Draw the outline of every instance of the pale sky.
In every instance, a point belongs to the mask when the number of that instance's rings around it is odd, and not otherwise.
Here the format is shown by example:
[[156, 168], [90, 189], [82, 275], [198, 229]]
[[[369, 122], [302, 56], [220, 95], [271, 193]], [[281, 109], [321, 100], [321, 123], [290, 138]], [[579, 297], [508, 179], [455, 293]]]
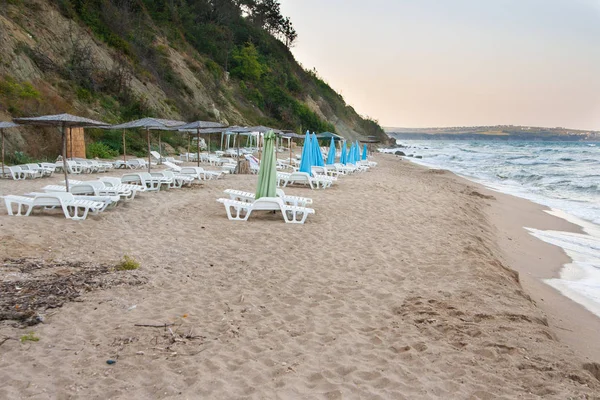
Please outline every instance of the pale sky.
[[299, 62], [307, 69], [313, 68], [361, 114], [375, 118], [383, 126], [416, 127], [490, 125], [505, 124], [588, 129], [600, 130], [600, 0], [290, 0], [281, 0], [282, 14], [290, 17], [298, 33], [298, 40], [292, 51]]

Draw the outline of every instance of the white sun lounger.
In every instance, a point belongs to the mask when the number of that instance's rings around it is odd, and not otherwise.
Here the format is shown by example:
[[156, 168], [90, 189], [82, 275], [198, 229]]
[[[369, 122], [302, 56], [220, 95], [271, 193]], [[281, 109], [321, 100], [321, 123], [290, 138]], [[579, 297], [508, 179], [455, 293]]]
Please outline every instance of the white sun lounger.
[[[305, 207], [313, 203], [313, 199], [309, 198], [297, 196], [286, 195], [282, 189], [276, 188], [276, 196], [282, 199], [285, 204], [293, 206]], [[248, 192], [232, 189], [227, 189], [223, 192], [229, 195], [231, 200], [234, 200], [248, 202], [255, 202], [255, 193]]]
[[150, 173], [151, 176], [163, 179], [163, 183], [168, 185], [169, 188], [181, 188], [185, 184], [191, 187], [191, 184], [194, 179], [193, 177], [176, 175], [171, 171], [158, 171]]
[[311, 189], [328, 188], [334, 183], [334, 179], [335, 178], [323, 175], [311, 176], [307, 173], [298, 171], [289, 174], [285, 180], [282, 186], [285, 187], [289, 184], [300, 184], [309, 185]]
[[121, 179], [121, 183], [127, 184], [134, 183], [132, 184], [140, 185], [146, 188], [146, 191], [159, 191], [164, 182], [164, 178], [159, 177], [155, 177], [150, 174], [146, 172], [141, 172], [137, 173], [132, 173], [124, 174]]
[[300, 184], [309, 185], [311, 189], [315, 189], [313, 184], [314, 180], [313, 179], [308, 173], [302, 172], [297, 171], [297, 172], [290, 173], [289, 175], [282, 186], [285, 187], [289, 184]]
[[54, 168], [50, 168], [44, 167], [38, 164], [32, 163], [28, 163], [30, 164], [19, 165], [19, 167], [23, 170], [27, 170], [34, 171], [38, 172], [39, 177], [47, 177], [51, 176], [55, 169]]
[[261, 210], [274, 211], [281, 211], [285, 222], [288, 223], [298, 223], [303, 224], [308, 216], [315, 213], [314, 209], [302, 207], [298, 207], [285, 204], [281, 198], [275, 197], [264, 197], [252, 202], [245, 202], [222, 198], [216, 200], [224, 205], [229, 220], [239, 220], [246, 221], [253, 211]]
[[199, 180], [218, 179], [224, 176], [224, 171], [212, 171], [204, 170], [204, 168], [191, 166], [192, 167], [181, 167], [174, 164], [166, 160], [163, 164], [179, 174], [191, 176]]
[[118, 196], [125, 200], [132, 200], [135, 196], [135, 191], [130, 188], [123, 185], [114, 186], [106, 183], [100, 180], [88, 181], [84, 181], [70, 180], [70, 192], [76, 194], [80, 187], [86, 188], [91, 188], [93, 191], [93, 195], [100, 196]]
[[39, 172], [37, 171], [23, 169], [19, 166], [6, 166], [4, 171], [8, 170], [8, 172], [12, 178], [12, 179], [17, 180], [23, 180], [29, 178], [36, 178], [41, 176]]
[[[120, 195], [104, 195], [96, 194], [92, 186], [88, 185], [74, 185], [70, 186], [70, 192], [66, 192], [66, 187], [59, 185], [48, 185], [41, 189], [45, 194], [58, 195], [67, 193], [69, 195], [75, 196], [75, 199], [84, 200], [88, 200], [103, 203], [103, 208], [99, 211], [103, 211], [110, 206], [116, 206], [120, 199]], [[28, 195], [40, 194], [36, 192], [28, 193]]]
[[[45, 210], [60, 207], [67, 219], [80, 220], [85, 220], [89, 212], [97, 213], [105, 208], [103, 203], [94, 201], [78, 199], [70, 193], [62, 193], [61, 196], [57, 196], [57, 193], [33, 193], [26, 196], [18, 196], [12, 195], [4, 196], [5, 204], [9, 215], [24, 216], [29, 216], [33, 209], [37, 207], [43, 207]], [[13, 214], [13, 205], [17, 206], [17, 213]]]
[[131, 190], [134, 194], [133, 198], [137, 193], [146, 191], [146, 188], [143, 186], [135, 184], [126, 184], [122, 183], [120, 178], [114, 177], [102, 177], [98, 179], [109, 187], [117, 187]]

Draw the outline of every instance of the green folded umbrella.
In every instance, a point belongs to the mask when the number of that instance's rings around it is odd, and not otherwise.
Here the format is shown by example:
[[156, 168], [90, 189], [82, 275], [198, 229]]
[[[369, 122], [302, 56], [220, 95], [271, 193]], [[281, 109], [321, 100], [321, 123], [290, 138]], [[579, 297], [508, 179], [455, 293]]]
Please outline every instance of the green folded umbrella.
[[257, 188], [255, 195], [255, 199], [258, 199], [262, 197], [276, 197], [277, 177], [275, 147], [275, 143], [276, 137], [273, 131], [271, 130], [264, 135], [264, 150], [263, 157], [260, 163]]

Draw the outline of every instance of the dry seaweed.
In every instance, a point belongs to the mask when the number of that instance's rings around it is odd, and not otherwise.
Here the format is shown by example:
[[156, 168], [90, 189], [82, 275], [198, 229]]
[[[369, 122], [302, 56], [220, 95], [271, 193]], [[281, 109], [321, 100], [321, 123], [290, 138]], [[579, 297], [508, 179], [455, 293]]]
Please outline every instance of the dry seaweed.
[[119, 271], [112, 265], [74, 261], [50, 261], [38, 259], [21, 258], [17, 259], [5, 259], [0, 266], [0, 321], [10, 320], [21, 326], [26, 325], [34, 325], [43, 321], [43, 315], [46, 310], [60, 307], [67, 302], [76, 301], [83, 294], [90, 291], [124, 285], [138, 285], [146, 283], [146, 279], [139, 271]]

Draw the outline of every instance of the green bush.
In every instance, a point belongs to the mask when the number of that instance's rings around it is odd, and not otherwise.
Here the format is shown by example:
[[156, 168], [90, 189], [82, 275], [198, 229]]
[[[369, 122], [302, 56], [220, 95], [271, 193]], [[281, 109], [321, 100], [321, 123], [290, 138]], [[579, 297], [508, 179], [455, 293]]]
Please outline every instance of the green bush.
[[208, 59], [205, 63], [205, 65], [207, 69], [213, 76], [217, 80], [222, 78], [222, 74], [223, 74], [221, 67], [214, 61], [210, 59]]
[[24, 152], [20, 151], [16, 151], [11, 155], [7, 155], [7, 162], [17, 165], [30, 163], [34, 163], [35, 161], [33, 158], [25, 154]]
[[260, 62], [258, 50], [256, 48], [252, 43], [247, 43], [244, 47], [234, 49], [232, 56], [232, 59], [235, 66], [231, 71], [232, 76], [251, 82], [259, 80], [263, 74], [267, 71], [267, 67]]
[[87, 158], [95, 158], [108, 159], [118, 157], [119, 153], [104, 143], [100, 142], [94, 142], [87, 145], [86, 152]]

